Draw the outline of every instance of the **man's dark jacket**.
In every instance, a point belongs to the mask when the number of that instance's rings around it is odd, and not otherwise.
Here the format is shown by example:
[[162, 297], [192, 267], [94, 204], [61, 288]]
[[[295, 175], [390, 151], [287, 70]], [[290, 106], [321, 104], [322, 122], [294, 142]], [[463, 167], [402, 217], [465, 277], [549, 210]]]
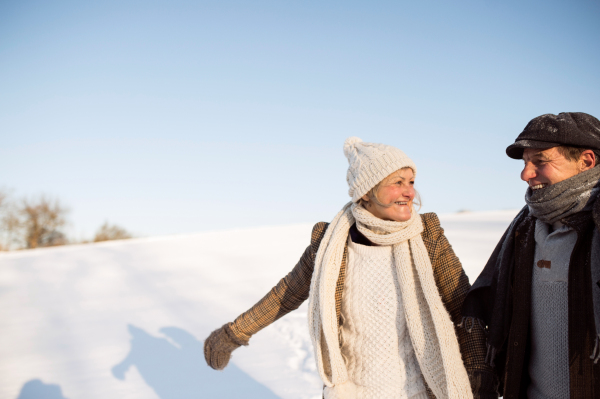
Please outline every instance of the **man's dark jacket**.
[[[508, 313], [494, 328], [506, 330], [499, 334], [504, 336], [503, 343], [487, 357], [493, 363], [500, 382], [499, 392], [506, 399], [527, 398], [527, 389], [530, 382], [528, 369], [531, 350], [530, 335], [530, 327], [532, 279], [535, 250], [535, 229], [536, 219], [525, 209], [521, 221], [514, 229], [514, 258], [512, 270], [506, 270], [509, 274], [505, 308]], [[590, 358], [596, 342], [596, 332], [592, 297], [591, 260], [592, 240], [594, 229], [600, 229], [600, 201], [596, 201], [592, 211], [579, 212], [562, 221], [577, 232], [578, 237], [570, 259], [568, 282], [568, 326], [556, 326], [556, 328], [568, 328], [569, 333], [570, 398], [600, 398], [600, 362], [596, 364]], [[465, 302], [463, 316], [473, 316], [466, 310], [472, 304], [476, 303], [480, 313], [487, 313], [481, 319], [489, 327], [491, 319], [495, 317], [493, 313], [495, 292], [498, 288], [495, 282], [489, 287], [477, 290], [477, 281]], [[509, 229], [498, 245], [488, 263], [495, 262]], [[600, 286], [600, 282], [592, 283]]]

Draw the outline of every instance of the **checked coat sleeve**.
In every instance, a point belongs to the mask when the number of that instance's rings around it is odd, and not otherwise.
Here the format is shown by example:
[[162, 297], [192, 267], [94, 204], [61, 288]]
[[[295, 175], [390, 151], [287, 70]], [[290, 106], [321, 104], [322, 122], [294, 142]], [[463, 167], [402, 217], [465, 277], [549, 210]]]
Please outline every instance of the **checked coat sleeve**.
[[459, 327], [462, 321], [461, 308], [464, 300], [470, 288], [470, 284], [459, 260], [445, 235], [436, 213], [427, 213], [422, 215], [422, 219], [424, 227], [423, 240], [429, 254], [433, 269], [436, 283], [443, 302], [454, 324], [464, 364], [467, 371], [475, 398], [483, 399], [498, 398], [497, 389], [497, 380], [491, 367], [485, 364], [486, 344], [485, 331], [478, 325], [471, 328]]
[[306, 249], [297, 264], [289, 274], [285, 277], [251, 308], [239, 316], [230, 326], [234, 334], [239, 338], [247, 341], [251, 336], [288, 313], [296, 309], [308, 298], [316, 254], [327, 227], [327, 223], [319, 222], [312, 228], [311, 243]]

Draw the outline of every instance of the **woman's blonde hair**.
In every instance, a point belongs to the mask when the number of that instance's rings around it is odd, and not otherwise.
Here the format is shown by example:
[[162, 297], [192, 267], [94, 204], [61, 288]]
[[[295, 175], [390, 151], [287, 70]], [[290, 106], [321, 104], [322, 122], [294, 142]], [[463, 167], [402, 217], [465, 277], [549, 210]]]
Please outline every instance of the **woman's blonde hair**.
[[[366, 195], [370, 200], [383, 207], [391, 207], [393, 204], [384, 204], [380, 201], [378, 197], [378, 193], [381, 187], [388, 185], [390, 181], [396, 179], [396, 174], [400, 171], [406, 169], [412, 169], [408, 167], [405, 167], [389, 175], [370, 190], [368, 191]], [[422, 200], [418, 191], [415, 188], [415, 196], [413, 202], [417, 208], [417, 212], [421, 210], [422, 204]], [[365, 206], [368, 201], [366, 201], [361, 197], [358, 202], [360, 205]]]

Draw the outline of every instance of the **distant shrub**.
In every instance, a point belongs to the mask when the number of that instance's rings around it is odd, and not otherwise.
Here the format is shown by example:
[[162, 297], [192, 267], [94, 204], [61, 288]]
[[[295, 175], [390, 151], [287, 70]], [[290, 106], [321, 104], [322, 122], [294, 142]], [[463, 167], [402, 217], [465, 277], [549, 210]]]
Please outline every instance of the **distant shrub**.
[[68, 242], [65, 235], [61, 230], [66, 224], [67, 208], [61, 206], [58, 200], [53, 201], [42, 195], [34, 199], [24, 199], [20, 201], [12, 200], [6, 189], [0, 189], [0, 249], [5, 250], [63, 245]]
[[96, 242], [104, 241], [115, 240], [127, 239], [132, 238], [132, 235], [124, 229], [116, 225], [110, 225], [106, 221], [99, 229], [96, 233], [93, 241]]
[[62, 245], [69, 243], [65, 235], [61, 230], [66, 224], [66, 215], [68, 211], [65, 207], [61, 206], [58, 200], [51, 201], [43, 195], [38, 198], [33, 200], [23, 200], [19, 212], [21, 219], [21, 227], [23, 230], [25, 243], [27, 248], [32, 248]]
[[[0, 187], [0, 251], [6, 251], [27, 248], [27, 249], [89, 242], [89, 240], [68, 239], [63, 230], [67, 223], [66, 215], [68, 214], [68, 209], [60, 204], [59, 200], [52, 200], [43, 195], [30, 199], [13, 200], [8, 189]], [[116, 225], [111, 225], [107, 222], [98, 229], [93, 240], [94, 242], [132, 238], [131, 234], [121, 227]]]

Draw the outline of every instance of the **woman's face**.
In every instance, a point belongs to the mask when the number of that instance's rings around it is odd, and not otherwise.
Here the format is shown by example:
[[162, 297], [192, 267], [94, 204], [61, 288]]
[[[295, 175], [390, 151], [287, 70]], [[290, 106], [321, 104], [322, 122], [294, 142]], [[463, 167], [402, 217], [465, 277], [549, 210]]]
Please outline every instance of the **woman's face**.
[[379, 201], [383, 204], [392, 204], [388, 208], [377, 204], [366, 195], [361, 198], [366, 201], [365, 207], [370, 213], [379, 218], [385, 220], [402, 222], [410, 219], [413, 201], [415, 196], [414, 183], [414, 174], [412, 168], [404, 168], [391, 174], [383, 180], [377, 194]]

